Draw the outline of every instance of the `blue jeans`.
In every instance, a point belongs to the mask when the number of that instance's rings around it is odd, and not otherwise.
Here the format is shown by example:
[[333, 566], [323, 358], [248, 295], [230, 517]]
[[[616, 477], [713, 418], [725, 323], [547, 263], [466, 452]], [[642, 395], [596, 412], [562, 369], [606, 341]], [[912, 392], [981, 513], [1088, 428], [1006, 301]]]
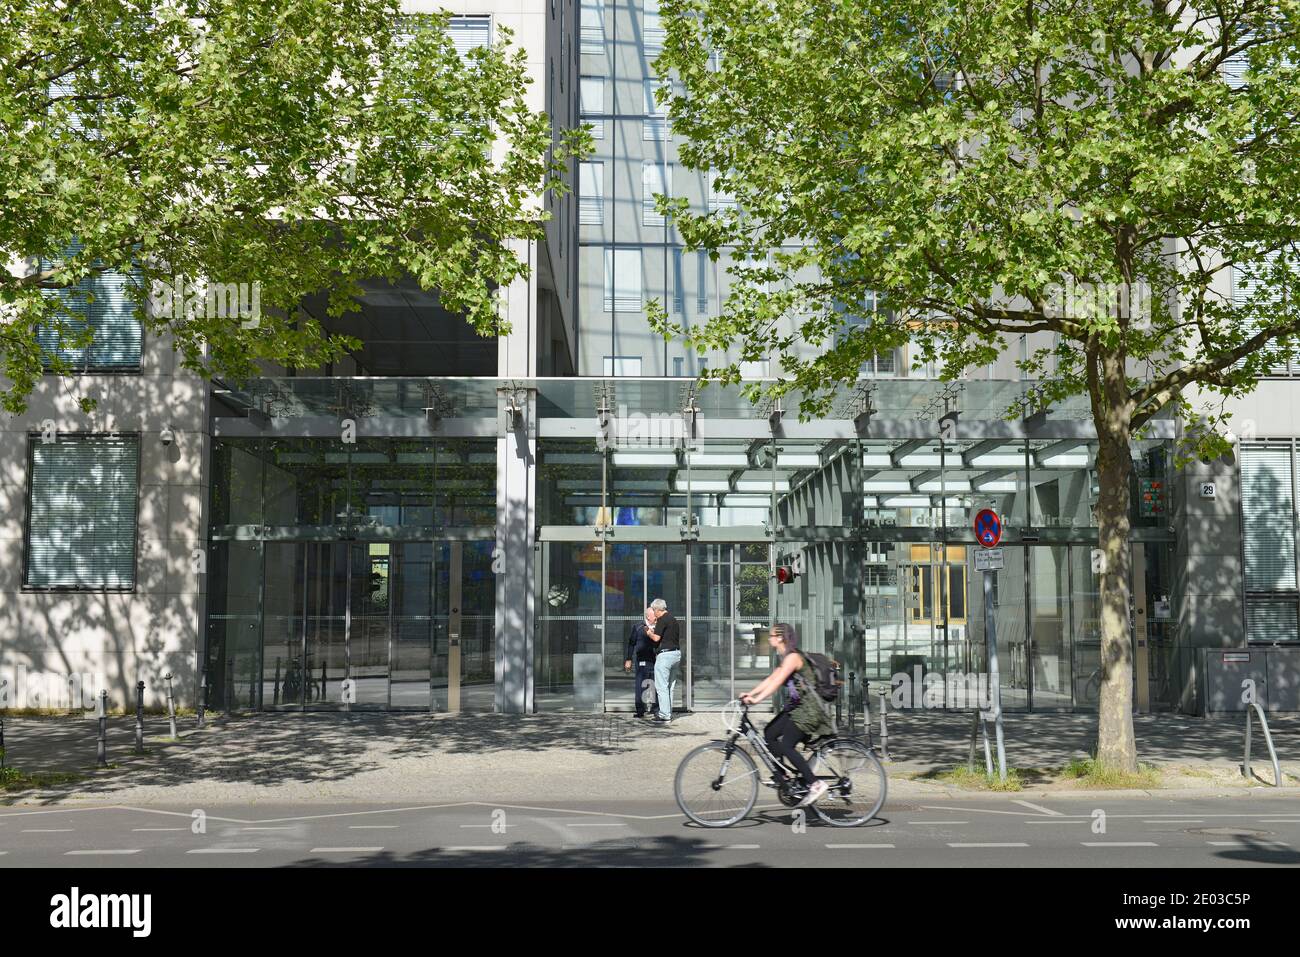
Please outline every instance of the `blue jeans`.
[[671, 719], [672, 705], [681, 659], [681, 650], [674, 650], [660, 653], [655, 660], [654, 669], [658, 716], [665, 719]]

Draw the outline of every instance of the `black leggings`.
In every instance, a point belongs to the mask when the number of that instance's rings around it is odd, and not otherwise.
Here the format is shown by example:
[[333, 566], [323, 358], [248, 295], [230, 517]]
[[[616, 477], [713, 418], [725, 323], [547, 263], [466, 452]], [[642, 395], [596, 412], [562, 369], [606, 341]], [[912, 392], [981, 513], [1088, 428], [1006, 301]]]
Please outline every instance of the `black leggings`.
[[805, 785], [811, 786], [816, 779], [807, 761], [797, 749], [798, 744], [807, 740], [808, 736], [794, 724], [791, 714], [787, 712], [779, 715], [768, 723], [764, 731], [765, 740], [770, 750], [776, 755], [789, 761], [798, 772]]

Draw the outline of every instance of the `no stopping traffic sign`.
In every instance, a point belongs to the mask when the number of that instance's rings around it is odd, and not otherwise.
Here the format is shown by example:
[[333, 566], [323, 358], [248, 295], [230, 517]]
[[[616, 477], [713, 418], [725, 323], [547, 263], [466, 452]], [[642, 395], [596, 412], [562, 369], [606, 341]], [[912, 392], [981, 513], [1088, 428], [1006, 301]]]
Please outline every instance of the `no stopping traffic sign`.
[[983, 509], [976, 514], [974, 521], [974, 530], [977, 541], [985, 548], [993, 548], [999, 544], [1002, 531], [1002, 525], [996, 512], [991, 509]]

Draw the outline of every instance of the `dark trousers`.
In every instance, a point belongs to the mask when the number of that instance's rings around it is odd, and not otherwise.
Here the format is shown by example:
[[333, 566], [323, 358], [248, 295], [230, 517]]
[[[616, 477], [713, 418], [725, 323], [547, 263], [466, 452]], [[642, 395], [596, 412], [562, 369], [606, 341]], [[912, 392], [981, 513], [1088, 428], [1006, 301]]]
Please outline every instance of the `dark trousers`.
[[807, 735], [798, 729], [789, 713], [782, 713], [768, 723], [764, 731], [765, 740], [770, 750], [779, 757], [785, 758], [797, 771], [804, 784], [811, 786], [816, 779], [807, 761], [798, 750], [797, 745], [807, 739]]
[[652, 655], [647, 657], [634, 659], [635, 712], [638, 717], [644, 715], [648, 707], [652, 707], [656, 699], [654, 676], [654, 659]]

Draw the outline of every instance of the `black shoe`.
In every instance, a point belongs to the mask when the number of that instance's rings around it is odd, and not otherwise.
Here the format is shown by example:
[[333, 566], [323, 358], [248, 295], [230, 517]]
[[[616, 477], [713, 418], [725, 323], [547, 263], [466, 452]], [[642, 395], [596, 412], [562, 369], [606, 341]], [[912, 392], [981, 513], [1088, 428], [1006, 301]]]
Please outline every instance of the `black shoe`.
[[667, 719], [657, 715], [655, 715], [652, 720], [656, 723], [661, 724], [667, 724], [671, 723], [671, 719]]

